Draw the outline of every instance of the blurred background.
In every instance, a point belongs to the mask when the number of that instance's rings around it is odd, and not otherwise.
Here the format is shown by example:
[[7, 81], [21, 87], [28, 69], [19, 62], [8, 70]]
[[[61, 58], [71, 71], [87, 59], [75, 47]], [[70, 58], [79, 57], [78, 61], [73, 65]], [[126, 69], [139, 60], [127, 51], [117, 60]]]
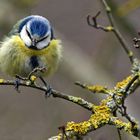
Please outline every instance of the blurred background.
[[[32, 14], [38, 14], [47, 17], [51, 22], [54, 28], [56, 37], [62, 40], [63, 48], [63, 58], [58, 70], [54, 76], [46, 79], [54, 89], [64, 92], [64, 93], [82, 97], [86, 100], [99, 105], [99, 101], [105, 96], [92, 94], [74, 85], [74, 81], [81, 81], [82, 83], [93, 84], [100, 84], [112, 88], [115, 84], [115, 82], [119, 81], [130, 74], [131, 65], [128, 58], [117, 39], [112, 33], [108, 33], [89, 27], [86, 22], [86, 18], [87, 14], [94, 15], [99, 11], [102, 12], [98, 20], [101, 25], [109, 25], [107, 17], [103, 7], [99, 0], [19, 0], [0, 0], [0, 39], [1, 39], [8, 34], [12, 27], [19, 19]], [[81, 107], [64, 100], [50, 97], [51, 98], [46, 99], [43, 94], [39, 91], [27, 88], [20, 87], [21, 92], [20, 94], [15, 91], [13, 87], [0, 86], [0, 140], [46, 140], [50, 137], [56, 135], [58, 132], [58, 127], [64, 125], [69, 121], [73, 121], [77, 122], [87, 120], [91, 114], [88, 111]], [[109, 3], [113, 10], [113, 14], [117, 25], [127, 42], [129, 48], [133, 50], [136, 56], [139, 58], [139, 49], [133, 48], [133, 38], [136, 37], [140, 27], [139, 17], [140, 11], [140, 0], [108, 0]], [[118, 140], [117, 130], [112, 126], [106, 126], [96, 131], [92, 132], [85, 137], [85, 140]], [[139, 98], [140, 100], [139, 89], [137, 93], [132, 95], [127, 99], [126, 103], [128, 107], [128, 112], [134, 116], [140, 122], [140, 111], [138, 106], [140, 105]], [[137, 139], [130, 136], [123, 132], [122, 133], [122, 138], [126, 140]], [[13, 79], [1, 73], [1, 77], [7, 79]]]

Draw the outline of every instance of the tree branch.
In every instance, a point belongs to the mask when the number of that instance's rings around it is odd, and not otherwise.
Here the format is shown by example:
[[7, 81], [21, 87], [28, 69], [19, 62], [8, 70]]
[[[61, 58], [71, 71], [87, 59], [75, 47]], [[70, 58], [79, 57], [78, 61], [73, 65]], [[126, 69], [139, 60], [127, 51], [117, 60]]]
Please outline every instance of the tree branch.
[[123, 37], [119, 30], [118, 29], [115, 25], [114, 19], [111, 12], [111, 9], [107, 3], [106, 0], [101, 0], [102, 3], [105, 8], [107, 15], [111, 25], [112, 26], [114, 30], [112, 30], [117, 38], [121, 44], [123, 48], [128, 56], [131, 62], [132, 64], [133, 62], [133, 53], [129, 48], [128, 50], [128, 45], [126, 41]]
[[[56, 90], [52, 89], [52, 96], [54, 97], [61, 98], [74, 103], [81, 106], [86, 109], [91, 111], [93, 108], [93, 104], [89, 102], [88, 102], [85, 100], [79, 97], [77, 97], [65, 94]], [[26, 80], [25, 82], [25, 78], [23, 82], [23, 80], [20, 80], [19, 85], [20, 86], [28, 87], [33, 88], [39, 90], [44, 92], [42, 93], [46, 93], [46, 92], [48, 89], [46, 87], [37, 85], [38, 84], [31, 84], [33, 83], [29, 81], [31, 80]], [[15, 86], [15, 81], [13, 80], [8, 80], [0, 79], [0, 85], [11, 85]]]
[[100, 29], [106, 32], [113, 32], [119, 41], [121, 45], [125, 51], [129, 58], [131, 63], [133, 63], [134, 60], [133, 56], [133, 52], [129, 49], [128, 50], [128, 45], [126, 41], [121, 34], [118, 29], [115, 25], [114, 19], [111, 12], [111, 9], [105, 0], [101, 0], [102, 3], [105, 8], [110, 24], [111, 25], [106, 27], [101, 25], [97, 23], [97, 19], [100, 13], [99, 11], [95, 16], [91, 17], [89, 14], [87, 17], [87, 21], [88, 25], [97, 29]]

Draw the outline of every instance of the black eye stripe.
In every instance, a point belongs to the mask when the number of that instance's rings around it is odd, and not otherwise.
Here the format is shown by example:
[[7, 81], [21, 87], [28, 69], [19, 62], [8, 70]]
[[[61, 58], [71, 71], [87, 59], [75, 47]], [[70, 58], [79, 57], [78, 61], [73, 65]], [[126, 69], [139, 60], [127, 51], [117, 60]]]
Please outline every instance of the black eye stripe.
[[26, 30], [27, 34], [32, 41], [32, 38], [28, 30], [27, 31], [27, 27], [26, 25]]
[[[44, 40], [50, 36], [48, 35], [44, 37], [37, 41], [36, 39], [36, 43], [40, 42]], [[31, 34], [29, 32], [27, 28], [27, 27], [26, 25], [26, 30], [27, 34], [32, 41], [32, 39]]]
[[44, 37], [41, 39], [37, 41], [40, 42], [44, 40], [50, 36], [48, 35]]

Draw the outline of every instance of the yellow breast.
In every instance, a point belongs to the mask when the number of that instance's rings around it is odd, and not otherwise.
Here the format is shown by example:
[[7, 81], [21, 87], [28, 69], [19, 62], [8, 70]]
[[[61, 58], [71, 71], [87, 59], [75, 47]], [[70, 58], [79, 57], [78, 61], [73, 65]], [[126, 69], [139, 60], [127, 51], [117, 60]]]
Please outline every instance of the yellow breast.
[[47, 54], [49, 53], [53, 53], [52, 50], [57, 49], [58, 45], [59, 47], [60, 41], [60, 40], [53, 39], [50, 43], [48, 47], [41, 50], [35, 50], [31, 49], [26, 46], [25, 45], [24, 43], [19, 36], [12, 36], [11, 40], [12, 42], [12, 44], [16, 44], [17, 48], [18, 46], [20, 50], [21, 51], [29, 56], [37, 55], [36, 56]]
[[61, 49], [60, 40], [53, 39], [48, 47], [41, 50], [34, 50], [27, 47], [24, 43], [19, 36], [16, 35], [11, 37], [6, 38], [2, 44], [1, 43], [0, 54], [0, 69], [6, 73], [12, 75], [19, 74], [24, 75], [25, 72], [27, 74], [31, 72], [30, 63], [29, 65], [30, 57], [34, 56], [38, 57], [39, 61], [40, 64], [47, 67], [48, 69], [45, 75], [48, 75], [55, 71], [57, 67], [59, 61], [61, 57]]

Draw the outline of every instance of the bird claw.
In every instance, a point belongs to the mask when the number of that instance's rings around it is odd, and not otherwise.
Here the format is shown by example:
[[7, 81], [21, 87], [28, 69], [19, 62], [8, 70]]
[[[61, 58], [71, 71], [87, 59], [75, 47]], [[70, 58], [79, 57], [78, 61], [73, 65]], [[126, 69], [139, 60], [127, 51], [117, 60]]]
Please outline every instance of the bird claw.
[[20, 83], [20, 81], [21, 80], [17, 79], [15, 81], [15, 88], [18, 93], [20, 93], [19, 87]]
[[52, 87], [49, 85], [48, 84], [41, 76], [39, 77], [42, 82], [44, 85], [46, 89], [45, 93], [45, 97], [47, 97], [47, 98], [51, 96], [52, 92]]
[[49, 85], [47, 85], [47, 89], [45, 93], [45, 97], [47, 98], [51, 96], [52, 94], [52, 87]]

